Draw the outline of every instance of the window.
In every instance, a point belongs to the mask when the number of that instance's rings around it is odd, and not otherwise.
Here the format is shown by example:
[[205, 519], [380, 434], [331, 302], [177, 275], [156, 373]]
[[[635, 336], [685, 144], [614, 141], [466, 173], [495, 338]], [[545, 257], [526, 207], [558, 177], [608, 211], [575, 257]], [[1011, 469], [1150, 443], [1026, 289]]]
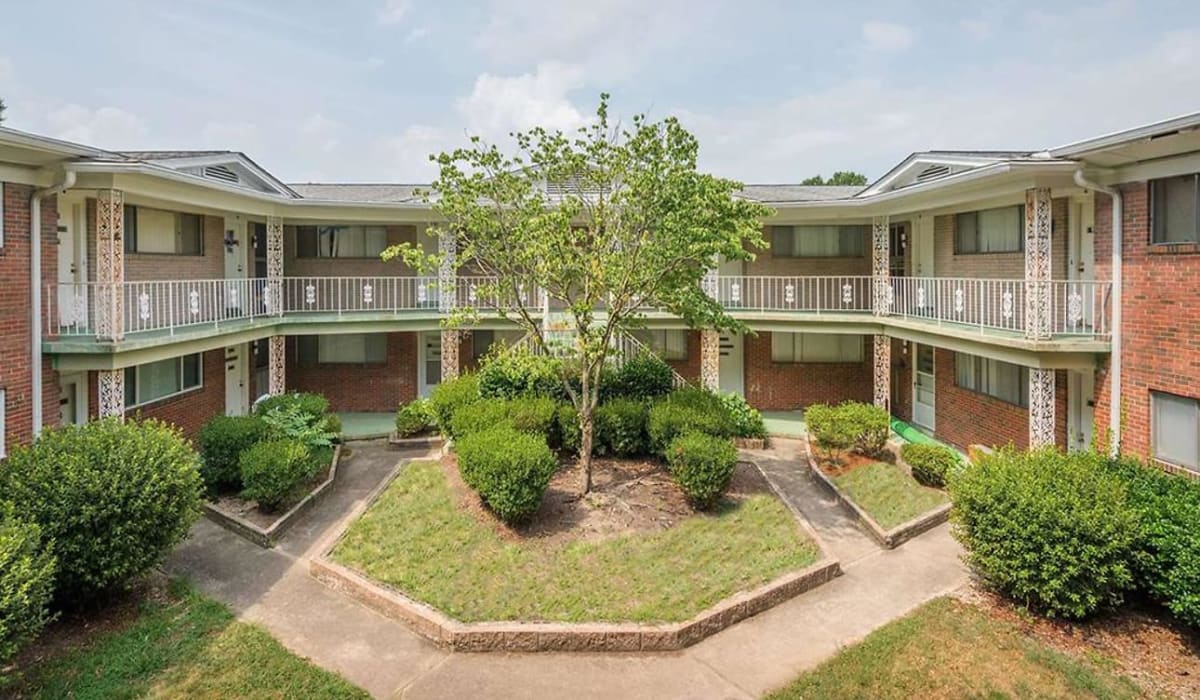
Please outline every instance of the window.
[[1029, 380], [1028, 367], [963, 353], [955, 353], [956, 383], [958, 387], [981, 393], [1021, 407], [1028, 407], [1028, 386]]
[[125, 403], [127, 408], [142, 405], [201, 387], [202, 383], [201, 354], [197, 353], [131, 367], [125, 369]]
[[862, 362], [864, 357], [863, 338], [857, 335], [843, 335], [831, 334], [771, 332], [771, 354], [773, 363], [843, 363]]
[[297, 256], [303, 258], [377, 258], [387, 247], [387, 228], [383, 226], [302, 226], [297, 228]]
[[153, 253], [198, 256], [203, 254], [203, 217], [195, 214], [171, 212], [125, 204], [123, 215], [124, 219], [124, 246], [126, 251], [132, 253]]
[[301, 364], [309, 365], [320, 364], [385, 364], [387, 360], [387, 334], [374, 333], [372, 334], [357, 334], [302, 336], [297, 339], [298, 358]]
[[471, 332], [472, 348], [472, 358], [477, 360], [485, 356], [492, 347], [498, 343], [510, 347], [516, 344], [524, 335], [524, 331], [509, 331], [475, 330]]
[[773, 257], [864, 257], [868, 226], [864, 225], [806, 225], [802, 226], [771, 226], [771, 247]]
[[686, 360], [688, 356], [688, 334], [686, 330], [680, 329], [639, 329], [633, 333], [637, 339], [649, 347], [659, 357], [666, 360]]
[[1157, 459], [1195, 471], [1200, 469], [1200, 401], [1193, 399], [1160, 392], [1151, 392], [1152, 454]]
[[1200, 173], [1151, 181], [1152, 215], [1152, 242], [1169, 244], [1173, 243], [1200, 242]]
[[1024, 205], [1012, 206], [960, 213], [956, 217], [955, 244], [955, 254], [1018, 252], [1023, 251], [1024, 225]]

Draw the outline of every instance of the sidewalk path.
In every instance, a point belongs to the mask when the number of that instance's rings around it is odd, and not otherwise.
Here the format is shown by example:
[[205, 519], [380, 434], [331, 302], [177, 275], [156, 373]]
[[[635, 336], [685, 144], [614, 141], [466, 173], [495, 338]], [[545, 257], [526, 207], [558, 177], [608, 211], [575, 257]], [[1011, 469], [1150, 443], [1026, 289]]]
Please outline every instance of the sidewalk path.
[[305, 560], [318, 540], [390, 473], [397, 461], [423, 455], [390, 451], [383, 442], [356, 443], [339, 468], [339, 480], [332, 492], [272, 550], [263, 550], [207, 521], [201, 521], [167, 564], [171, 572], [189, 577], [202, 591], [232, 607], [243, 618], [263, 625], [289, 649], [339, 673], [377, 697], [434, 698], [490, 697], [501, 698], [570, 696], [574, 700], [594, 698], [754, 698], [781, 685], [884, 624], [928, 600], [958, 588], [967, 580], [958, 548], [944, 525], [891, 551], [881, 550], [811, 482], [800, 443], [781, 439], [773, 449], [756, 454], [764, 471], [792, 507], [804, 513], [846, 573], [832, 582], [730, 628], [683, 651], [666, 654], [470, 654], [446, 652], [420, 638], [402, 625], [348, 599], [309, 577]]

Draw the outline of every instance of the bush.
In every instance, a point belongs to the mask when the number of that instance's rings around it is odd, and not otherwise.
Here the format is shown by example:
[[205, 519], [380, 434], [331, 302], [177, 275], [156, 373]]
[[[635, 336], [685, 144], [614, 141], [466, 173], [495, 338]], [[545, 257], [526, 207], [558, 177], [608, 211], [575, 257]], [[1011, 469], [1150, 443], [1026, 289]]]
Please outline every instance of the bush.
[[758, 439], [763, 439], [768, 436], [762, 414], [756, 409], [750, 406], [743, 396], [735, 392], [726, 392], [718, 395], [733, 425], [735, 437]]
[[650, 448], [654, 453], [665, 456], [668, 447], [674, 439], [686, 433], [696, 432], [722, 438], [733, 437], [735, 430], [732, 421], [720, 399], [710, 392], [696, 389], [682, 389], [674, 392], [656, 402], [649, 410], [647, 421], [647, 430]]
[[548, 398], [525, 397], [511, 400], [497, 399], [485, 399], [466, 405], [456, 411], [451, 421], [451, 434], [456, 440], [471, 434], [485, 431], [498, 426], [509, 426], [519, 431], [536, 434], [548, 441], [552, 435], [557, 433], [555, 426], [556, 403]]
[[630, 398], [617, 398], [601, 405], [596, 408], [593, 416], [594, 438], [597, 453], [626, 457], [645, 454], [647, 441], [646, 430], [648, 409], [644, 401]]
[[561, 449], [574, 454], [579, 454], [581, 449], [582, 435], [579, 414], [576, 408], [571, 404], [558, 404], [555, 421], [557, 429], [558, 442]]
[[297, 440], [282, 438], [260, 442], [243, 452], [239, 463], [244, 487], [241, 497], [256, 501], [263, 510], [274, 510], [290, 500], [319, 470], [319, 464], [305, 444]]
[[11, 505], [0, 502], [0, 670], [13, 657], [22, 645], [34, 638], [49, 620], [47, 609], [53, 595], [56, 560], [52, 553], [52, 542], [43, 542], [41, 528], [36, 524], [19, 520], [15, 517]]
[[[262, 419], [267, 426], [267, 439], [274, 440], [284, 439], [297, 441], [311, 449], [330, 447], [339, 435], [329, 429], [334, 426], [328, 419], [337, 417], [329, 416], [322, 416], [315, 419], [296, 406], [279, 406], [263, 414]], [[336, 427], [340, 427], [340, 420]]]
[[949, 482], [953, 501], [954, 535], [968, 549], [967, 560], [987, 583], [1020, 602], [1056, 617], [1082, 618], [1102, 608], [1118, 604], [1134, 583], [1130, 566], [1138, 531], [1138, 513], [1128, 504], [1125, 483], [1106, 469], [1104, 457], [1088, 453], [1063, 455], [1051, 448], [1022, 454], [1009, 449], [981, 457], [978, 463], [952, 476]]
[[46, 541], [53, 541], [59, 563], [55, 595], [59, 600], [77, 602], [120, 587], [159, 562], [162, 556], [181, 541], [201, 511], [202, 483], [199, 472], [199, 458], [177, 428], [156, 420], [104, 420], [46, 431], [31, 446], [15, 448], [0, 469], [0, 493], [12, 501], [16, 517], [39, 525]]
[[660, 358], [652, 354], [642, 354], [626, 360], [620, 367], [602, 374], [601, 387], [601, 400], [606, 401], [616, 398], [653, 399], [670, 393], [673, 388], [674, 375], [670, 366]]
[[514, 399], [521, 397], [549, 397], [558, 401], [567, 397], [563, 383], [564, 364], [562, 360], [549, 355], [538, 355], [524, 348], [499, 348], [485, 357], [478, 370], [479, 394], [484, 398]]
[[849, 401], [835, 406], [820, 404], [809, 406], [805, 412], [806, 429], [820, 448], [829, 453], [838, 453], [850, 450], [869, 456], [877, 456], [883, 452], [890, 430], [890, 418], [886, 410], [869, 404]]
[[419, 434], [435, 427], [436, 419], [430, 400], [423, 398], [418, 398], [399, 408], [395, 419], [395, 425], [398, 435], [403, 438]]
[[512, 524], [524, 521], [540, 507], [543, 495], [557, 467], [557, 462], [543, 439], [530, 433], [519, 432], [510, 427], [502, 426], [493, 429], [468, 435], [458, 442], [456, 449], [460, 471], [465, 482], [476, 491], [492, 511], [505, 522]]
[[433, 389], [429, 401], [434, 414], [437, 427], [443, 435], [451, 435], [451, 423], [454, 413], [461, 408], [481, 399], [478, 381], [474, 374], [466, 374], [454, 379], [442, 381]]
[[206, 422], [198, 434], [198, 442], [202, 459], [200, 475], [210, 493], [227, 489], [241, 489], [239, 459], [241, 452], [264, 438], [269, 428], [261, 416], [229, 416], [219, 415]]
[[311, 423], [315, 423], [329, 412], [329, 404], [327, 399], [320, 394], [294, 392], [265, 397], [255, 405], [254, 411], [255, 415], [264, 416], [269, 413], [281, 409], [292, 411], [292, 410], [309, 417]]
[[951, 448], [944, 445], [913, 443], [906, 443], [901, 448], [900, 453], [902, 458], [911, 468], [913, 477], [921, 484], [939, 488], [944, 487], [948, 476], [960, 468], [961, 464], [957, 453]]
[[667, 450], [668, 465], [672, 476], [684, 492], [688, 499], [696, 508], [707, 509], [717, 504], [730, 484], [736, 466], [737, 450], [729, 439], [696, 433], [688, 433], [674, 439]]

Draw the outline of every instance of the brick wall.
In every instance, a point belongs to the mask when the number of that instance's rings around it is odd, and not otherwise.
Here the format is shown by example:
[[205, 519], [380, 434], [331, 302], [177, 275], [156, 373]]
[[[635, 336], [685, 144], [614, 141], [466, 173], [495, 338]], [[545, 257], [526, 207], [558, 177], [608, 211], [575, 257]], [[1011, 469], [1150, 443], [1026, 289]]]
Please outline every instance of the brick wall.
[[[215, 216], [203, 216], [203, 232], [202, 255], [180, 255], [157, 253], [125, 253], [125, 277], [126, 281], [164, 280], [220, 279], [224, 277], [224, 218]], [[97, 207], [95, 198], [88, 198], [86, 204], [87, 236], [86, 248], [88, 261], [95, 261], [97, 222]], [[95, 263], [88, 265], [89, 281], [95, 281]]]
[[771, 332], [759, 332], [758, 335], [745, 335], [745, 390], [747, 401], [759, 410], [793, 410], [815, 403], [838, 402], [846, 400], [872, 401], [873, 393], [872, 349], [869, 336], [864, 336], [864, 361], [857, 363], [776, 363], [771, 360]]
[[[956, 214], [936, 215], [934, 222], [934, 268], [936, 277], [947, 277], [1025, 279], [1025, 252], [955, 255], [954, 244], [956, 228]], [[1068, 244], [1069, 234], [1067, 217], [1069, 208], [1068, 198], [1057, 198], [1052, 201], [1052, 238], [1051, 245], [1052, 279], [1066, 279], [1068, 264]]]
[[698, 385], [701, 377], [701, 332], [694, 330], [687, 330], [687, 359], [675, 360], [667, 360], [667, 364], [686, 380]]
[[911, 421], [912, 413], [912, 364], [914, 359], [910, 356], [912, 345], [903, 340], [892, 339], [891, 359], [892, 363], [891, 386], [891, 414], [904, 421]]
[[287, 356], [286, 381], [288, 390], [321, 393], [328, 399], [333, 411], [394, 412], [400, 404], [413, 400], [417, 394], [418, 368], [418, 334], [413, 332], [387, 333], [387, 362], [379, 364], [330, 364], [302, 365], [298, 362], [295, 337], [287, 338]]
[[[194, 439], [203, 425], [211, 418], [225, 413], [225, 377], [224, 348], [203, 352], [202, 361], [202, 387], [128, 410], [125, 416], [159, 419], [179, 426], [188, 437]], [[98, 412], [98, 372], [90, 371], [87, 378], [89, 418], [96, 419]]]
[[[412, 270], [399, 261], [384, 262], [377, 257], [365, 258], [301, 258], [297, 256], [297, 241], [296, 226], [288, 225], [284, 227], [284, 276], [320, 277], [325, 276], [405, 276], [414, 274]], [[387, 228], [389, 246], [404, 242], [417, 243], [417, 228], [412, 225], [394, 225]]]
[[764, 228], [764, 238], [767, 243], [765, 249], [752, 251], [757, 255], [755, 260], [743, 264], [743, 275], [812, 276], [869, 275], [872, 271], [872, 263], [869, 256], [870, 246], [868, 242], [863, 249], [868, 252], [864, 256], [852, 258], [814, 258], [776, 257], [771, 254], [771, 225]]

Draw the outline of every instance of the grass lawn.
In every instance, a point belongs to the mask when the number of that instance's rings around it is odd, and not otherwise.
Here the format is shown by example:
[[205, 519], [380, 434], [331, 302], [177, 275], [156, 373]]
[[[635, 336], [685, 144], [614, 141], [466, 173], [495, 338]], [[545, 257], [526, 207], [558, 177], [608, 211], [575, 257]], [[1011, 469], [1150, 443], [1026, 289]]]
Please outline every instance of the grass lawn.
[[927, 604], [910, 615], [885, 626], [769, 697], [775, 700], [807, 698], [870, 698], [877, 700], [920, 698], [1081, 698], [1116, 699], [1143, 697], [1143, 693], [1132, 681], [1107, 669], [1103, 658], [1081, 662], [1025, 635], [1011, 623], [995, 619], [976, 607], [946, 597]]
[[920, 485], [900, 467], [888, 463], [878, 462], [856, 468], [832, 478], [835, 484], [884, 529], [889, 530], [948, 502], [949, 498], [944, 492]]
[[75, 648], [25, 669], [12, 688], [0, 684], [0, 695], [20, 697], [97, 699], [146, 697], [163, 698], [367, 698], [367, 694], [338, 677], [292, 654], [260, 627], [236, 621], [225, 607], [200, 595], [182, 582], [173, 582], [166, 600], [143, 603], [129, 626], [103, 634], [80, 648]]
[[458, 505], [439, 463], [414, 461], [360, 519], [351, 526], [332, 558], [462, 621], [622, 621], [667, 622], [686, 620], [736, 591], [747, 590], [817, 561], [818, 551], [780, 502], [764, 495], [754, 495], [736, 505], [728, 502], [714, 515], [692, 516], [665, 531], [600, 540], [545, 543], [533, 538], [519, 541], [506, 539]]

